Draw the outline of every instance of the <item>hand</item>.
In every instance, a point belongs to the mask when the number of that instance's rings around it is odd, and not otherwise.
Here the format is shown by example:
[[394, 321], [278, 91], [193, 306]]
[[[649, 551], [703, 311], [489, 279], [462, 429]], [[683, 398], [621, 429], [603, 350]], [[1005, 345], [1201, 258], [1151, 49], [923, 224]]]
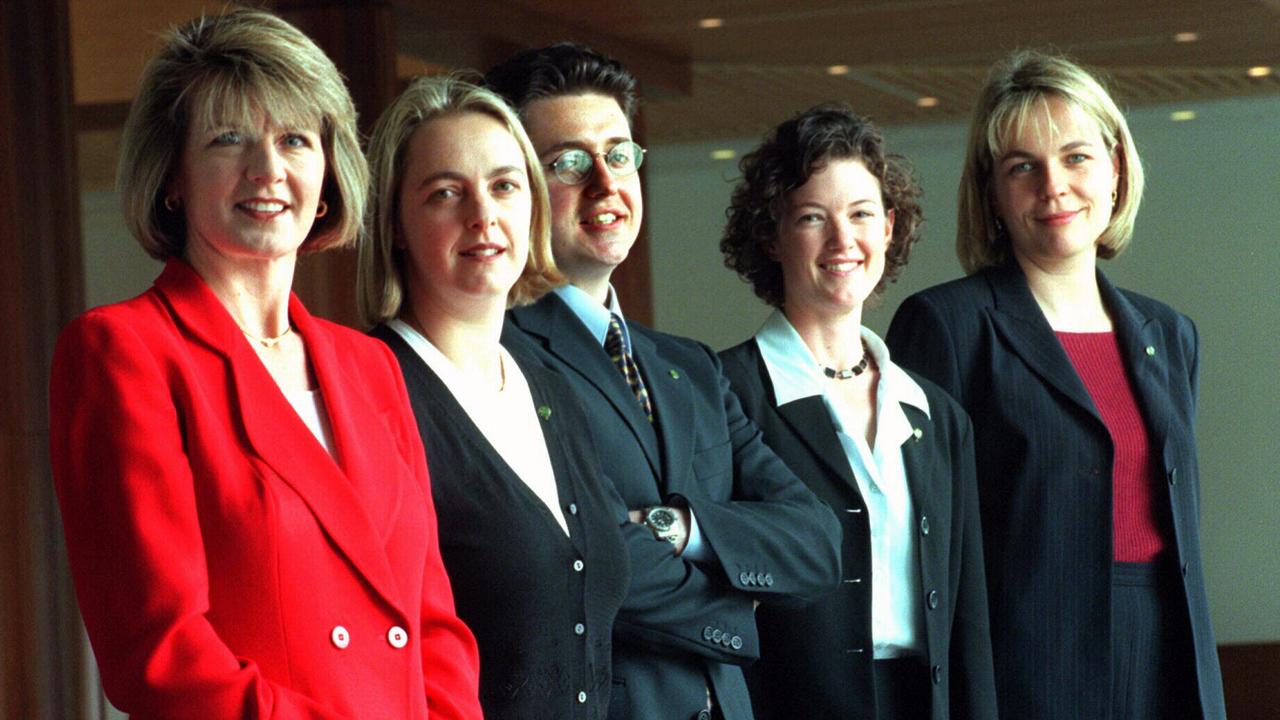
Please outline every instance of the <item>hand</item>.
[[689, 538], [690, 518], [689, 509], [682, 507], [660, 506], [674, 513], [675, 519], [666, 530], [662, 531], [646, 522], [646, 517], [653, 508], [646, 508], [631, 510], [628, 513], [629, 520], [634, 523], [647, 525], [656, 538], [672, 543], [674, 555], [680, 556], [687, 545]]

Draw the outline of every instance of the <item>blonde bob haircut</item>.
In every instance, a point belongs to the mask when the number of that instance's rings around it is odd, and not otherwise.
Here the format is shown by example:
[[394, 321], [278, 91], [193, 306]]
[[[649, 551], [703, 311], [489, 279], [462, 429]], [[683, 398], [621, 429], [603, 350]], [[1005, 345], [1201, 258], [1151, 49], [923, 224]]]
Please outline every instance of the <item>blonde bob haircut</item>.
[[362, 229], [369, 172], [360, 147], [354, 106], [342, 77], [332, 62], [306, 35], [279, 17], [257, 10], [238, 8], [221, 15], [198, 18], [165, 33], [163, 49], [147, 64], [125, 125], [116, 182], [126, 224], [148, 254], [160, 261], [185, 255], [186, 223], [182, 206], [170, 211], [164, 203], [179, 169], [183, 148], [191, 129], [254, 128], [263, 120], [285, 128], [314, 131], [320, 135], [325, 159], [325, 176], [321, 196], [329, 211], [315, 221], [299, 252], [310, 252], [353, 243]]
[[1116, 157], [1119, 170], [1117, 194], [1109, 224], [1098, 239], [1097, 256], [1109, 260], [1123, 251], [1130, 241], [1143, 192], [1144, 176], [1141, 162], [1125, 118], [1105, 88], [1092, 75], [1074, 63], [1060, 56], [1025, 50], [1016, 52], [994, 65], [979, 100], [972, 121], [958, 197], [957, 255], [967, 274], [1006, 262], [1010, 255], [1010, 240], [995, 216], [993, 173], [996, 160], [1002, 156], [1014, 128], [1023, 128], [1047, 116], [1049, 98], [1063, 99], [1073, 111], [1093, 120], [1100, 129], [1108, 152]]
[[529, 235], [530, 249], [526, 266], [508, 294], [508, 306], [529, 304], [564, 281], [552, 257], [547, 185], [539, 159], [516, 114], [500, 96], [457, 75], [417, 78], [384, 112], [373, 129], [368, 150], [372, 179], [372, 192], [369, 234], [359, 243], [357, 291], [359, 315], [364, 324], [371, 326], [399, 316], [407, 297], [406, 255], [400, 246], [402, 234], [399, 212], [399, 191], [411, 137], [420, 126], [437, 119], [474, 112], [497, 119], [517, 141], [524, 155], [532, 202]]

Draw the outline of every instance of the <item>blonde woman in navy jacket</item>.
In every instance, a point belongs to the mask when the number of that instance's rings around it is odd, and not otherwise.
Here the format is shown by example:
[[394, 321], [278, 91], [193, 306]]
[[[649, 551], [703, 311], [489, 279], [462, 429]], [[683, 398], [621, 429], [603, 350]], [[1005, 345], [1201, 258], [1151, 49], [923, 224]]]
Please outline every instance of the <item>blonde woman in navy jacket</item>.
[[766, 443], [841, 517], [843, 581], [838, 589], [808, 606], [763, 605], [759, 610], [761, 660], [747, 672], [757, 716], [781, 719], [800, 707], [818, 717], [885, 719], [995, 718], [995, 707], [970, 422], [962, 410], [933, 384], [898, 367], [877, 335], [860, 325], [864, 303], [902, 270], [920, 227], [919, 189], [900, 158], [886, 155], [878, 129], [843, 106], [818, 106], [778, 126], [742, 164], [744, 177], [735, 190], [721, 247], [727, 261], [775, 311], [754, 338], [722, 353], [725, 371], [748, 416], [762, 429]]
[[1199, 344], [1193, 322], [1160, 302], [1112, 286], [1096, 263], [1119, 254], [1129, 243], [1143, 188], [1142, 166], [1123, 116], [1102, 86], [1079, 66], [1059, 57], [1020, 52], [996, 66], [977, 106], [961, 186], [957, 250], [969, 276], [925, 291], [903, 302], [887, 336], [896, 358], [943, 386], [973, 417], [992, 620], [992, 640], [1001, 715], [1005, 717], [1072, 720], [1080, 718], [1223, 718], [1225, 713], [1217, 658], [1207, 605], [1199, 544], [1199, 481], [1194, 436]]

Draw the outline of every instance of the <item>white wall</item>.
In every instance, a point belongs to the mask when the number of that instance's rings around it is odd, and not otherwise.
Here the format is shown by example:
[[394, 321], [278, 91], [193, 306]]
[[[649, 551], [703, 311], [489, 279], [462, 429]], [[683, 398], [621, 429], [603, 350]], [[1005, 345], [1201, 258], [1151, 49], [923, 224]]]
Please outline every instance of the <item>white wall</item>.
[[[1148, 189], [1130, 251], [1103, 266], [1116, 284], [1158, 298], [1189, 315], [1200, 328], [1202, 353], [1201, 390], [1198, 432], [1202, 471], [1202, 538], [1210, 600], [1219, 642], [1280, 640], [1280, 539], [1280, 440], [1280, 207], [1280, 97], [1228, 100], [1191, 106], [1140, 108], [1128, 116], [1148, 173]], [[719, 349], [749, 338], [768, 311], [723, 263], [717, 248], [737, 161], [711, 161], [712, 148], [734, 148], [740, 156], [759, 140], [754, 138], [719, 143], [653, 147], [647, 157], [647, 219], [651, 243], [656, 325], [663, 330], [698, 338]], [[882, 307], [867, 312], [866, 324], [883, 333], [899, 302], [912, 292], [962, 274], [954, 255], [955, 201], [966, 131], [962, 123], [886, 129], [889, 148], [912, 159], [925, 191], [926, 235], [896, 286], [888, 288]], [[1198, 114], [1192, 122], [1170, 122], [1169, 112], [1190, 108]]]

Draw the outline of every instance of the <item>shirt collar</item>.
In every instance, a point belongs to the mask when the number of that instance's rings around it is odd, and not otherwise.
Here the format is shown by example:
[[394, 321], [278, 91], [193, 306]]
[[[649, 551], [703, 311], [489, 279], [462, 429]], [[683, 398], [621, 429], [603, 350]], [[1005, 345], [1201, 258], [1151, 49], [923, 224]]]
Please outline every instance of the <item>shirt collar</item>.
[[606, 303], [602, 305], [586, 292], [570, 283], [557, 288], [552, 291], [563, 301], [583, 323], [601, 345], [603, 346], [609, 325], [611, 313], [618, 316], [622, 325], [626, 347], [630, 347], [629, 331], [614, 289], [611, 283], [608, 287]]
[[[775, 405], [781, 405], [807, 397], [824, 396], [824, 380], [821, 368], [799, 334], [780, 310], [775, 310], [754, 336], [774, 389]], [[905, 403], [920, 409], [928, 417], [930, 412], [927, 399], [921, 387], [904, 371], [891, 361], [887, 345], [872, 331], [863, 325], [860, 336], [881, 373], [877, 390], [880, 407], [891, 407], [890, 403]]]

